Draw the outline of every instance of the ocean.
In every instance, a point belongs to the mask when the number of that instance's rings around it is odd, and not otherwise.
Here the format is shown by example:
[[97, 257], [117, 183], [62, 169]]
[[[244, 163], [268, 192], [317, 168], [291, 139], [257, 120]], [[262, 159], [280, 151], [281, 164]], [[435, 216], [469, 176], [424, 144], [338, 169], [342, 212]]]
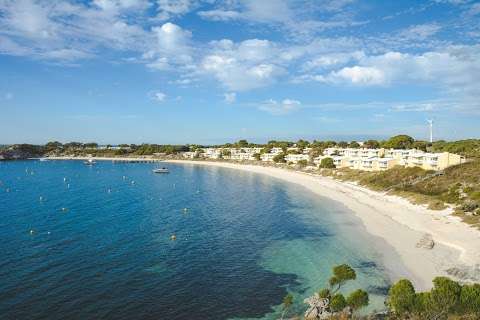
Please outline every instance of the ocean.
[[381, 241], [367, 234], [358, 218], [341, 204], [311, 193], [303, 187], [259, 174], [223, 168], [175, 164], [167, 164], [170, 174], [153, 174], [154, 164], [98, 162], [95, 166], [86, 166], [80, 161], [14, 161], [0, 163], [0, 314], [3, 319], [275, 319], [279, 317], [283, 297], [290, 292], [294, 297], [294, 304], [290, 314], [302, 314], [306, 307], [302, 300], [327, 285], [332, 267], [342, 263], [350, 264], [357, 272], [357, 279], [346, 286], [344, 293], [361, 287], [369, 292], [371, 303], [368, 310], [382, 309], [385, 295], [390, 282], [382, 264]]

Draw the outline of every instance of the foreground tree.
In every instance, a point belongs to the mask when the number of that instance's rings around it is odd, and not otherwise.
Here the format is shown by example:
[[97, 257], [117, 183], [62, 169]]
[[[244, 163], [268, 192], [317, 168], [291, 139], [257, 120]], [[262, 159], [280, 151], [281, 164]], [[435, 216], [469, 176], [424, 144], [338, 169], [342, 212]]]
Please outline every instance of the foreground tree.
[[387, 303], [391, 310], [397, 315], [402, 317], [411, 314], [415, 309], [416, 297], [415, 290], [412, 283], [408, 280], [402, 279], [390, 288], [389, 293], [388, 299]]
[[351, 293], [346, 300], [347, 305], [352, 308], [353, 311], [356, 311], [368, 305], [369, 303], [369, 297], [367, 292], [361, 289], [357, 289], [357, 290]]

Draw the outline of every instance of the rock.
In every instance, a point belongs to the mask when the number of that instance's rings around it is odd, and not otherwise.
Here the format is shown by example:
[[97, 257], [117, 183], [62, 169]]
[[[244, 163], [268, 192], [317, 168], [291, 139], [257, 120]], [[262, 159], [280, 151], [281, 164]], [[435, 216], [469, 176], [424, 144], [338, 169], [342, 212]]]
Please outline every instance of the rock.
[[431, 235], [430, 234], [426, 234], [417, 242], [416, 246], [417, 248], [432, 249], [434, 248], [435, 243]]

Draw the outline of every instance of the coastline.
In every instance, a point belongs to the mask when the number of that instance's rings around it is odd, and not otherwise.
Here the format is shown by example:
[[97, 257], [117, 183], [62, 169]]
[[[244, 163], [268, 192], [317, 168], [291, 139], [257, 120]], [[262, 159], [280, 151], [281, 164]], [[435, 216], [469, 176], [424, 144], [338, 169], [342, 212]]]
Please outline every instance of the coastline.
[[[373, 236], [383, 239], [395, 252], [382, 252], [384, 266], [393, 282], [405, 276], [410, 278], [418, 290], [427, 290], [431, 288], [433, 278], [437, 276], [449, 276], [455, 278], [455, 274], [447, 273], [448, 268], [464, 278], [459, 280], [471, 280], [469, 273], [480, 264], [480, 232], [451, 215], [451, 210], [435, 211], [429, 210], [423, 206], [412, 204], [405, 199], [370, 190], [351, 183], [338, 181], [331, 178], [295, 171], [289, 171], [280, 168], [222, 162], [182, 160], [165, 160], [165, 162], [192, 165], [214, 166], [263, 174], [305, 187], [313, 193], [341, 203], [353, 212], [362, 222], [367, 232]], [[420, 248], [416, 247], [417, 243], [426, 234], [430, 234], [436, 245], [431, 249]], [[392, 258], [395, 253], [400, 257], [403, 266], [399, 266]]]

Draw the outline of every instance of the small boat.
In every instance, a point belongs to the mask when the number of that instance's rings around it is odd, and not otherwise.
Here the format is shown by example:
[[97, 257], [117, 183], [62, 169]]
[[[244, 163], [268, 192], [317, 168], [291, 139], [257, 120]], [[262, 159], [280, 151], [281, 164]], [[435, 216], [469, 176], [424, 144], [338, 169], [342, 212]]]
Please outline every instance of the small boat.
[[169, 173], [169, 172], [168, 168], [163, 167], [161, 168], [154, 169], [152, 170], [153, 172], [154, 173]]
[[49, 161], [49, 159], [45, 158], [40, 158], [39, 161], [44, 162], [45, 161]]
[[83, 162], [85, 163], [83, 164], [88, 165], [94, 165], [96, 164], [95, 160], [91, 159], [89, 159]]

